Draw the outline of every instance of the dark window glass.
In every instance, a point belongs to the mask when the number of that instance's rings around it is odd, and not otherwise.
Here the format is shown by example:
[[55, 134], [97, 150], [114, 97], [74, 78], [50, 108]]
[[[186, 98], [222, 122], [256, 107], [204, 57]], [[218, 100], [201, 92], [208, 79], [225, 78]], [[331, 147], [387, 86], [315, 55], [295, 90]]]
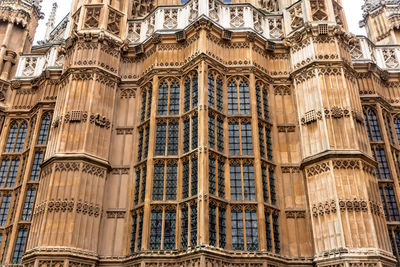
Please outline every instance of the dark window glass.
[[186, 112], [190, 110], [191, 92], [191, 82], [190, 78], [188, 78], [185, 80], [184, 89], [184, 111]]
[[24, 252], [26, 240], [27, 238], [27, 229], [20, 229], [18, 232], [17, 238], [14, 251], [13, 258], [13, 264], [20, 264], [21, 262], [22, 256]]
[[264, 128], [262, 124], [259, 124], [258, 127], [259, 132], [259, 136], [260, 156], [264, 158], [265, 158], [265, 144], [264, 139], [265, 141], [264, 136]]
[[177, 165], [175, 164], [169, 164], [167, 166], [166, 188], [166, 200], [176, 200], [177, 184]]
[[241, 137], [242, 145], [242, 154], [245, 155], [252, 155], [253, 153], [252, 142], [252, 138], [251, 123], [242, 123], [241, 126], [241, 131], [242, 139]]
[[394, 145], [394, 138], [391, 125], [391, 121], [389, 117], [389, 116], [385, 115], [387, 116], [384, 116], [385, 120], [385, 125], [388, 137], [392, 145], [393, 143]]
[[144, 131], [142, 128], [139, 132], [139, 138], [138, 153], [138, 161], [141, 161], [142, 160], [143, 146]]
[[147, 92], [145, 89], [142, 94], [142, 100], [141, 115], [141, 121], [144, 121], [146, 114], [146, 104], [147, 96]]
[[7, 158], [3, 160], [0, 167], [0, 187], [4, 187], [7, 177], [10, 162], [11, 161]]
[[196, 149], [198, 146], [198, 117], [196, 116], [195, 115], [192, 119], [192, 150]]
[[148, 125], [145, 129], [145, 136], [144, 151], [143, 157], [144, 159], [147, 158], [148, 154], [149, 137], [149, 129]]
[[230, 175], [231, 195], [231, 199], [234, 200], [242, 200], [242, 196], [241, 177], [241, 166], [238, 164], [231, 164], [230, 169]]
[[16, 158], [12, 160], [9, 171], [8, 175], [7, 184], [6, 182], [6, 187], [14, 187], [16, 180], [16, 178], [18, 171], [20, 160], [17, 158]]
[[[400, 231], [399, 229], [395, 229], [394, 232], [395, 240], [397, 248], [397, 254], [400, 255]], [[396, 255], [396, 252], [394, 252], [394, 255]], [[394, 246], [393, 247], [394, 249]]]
[[150, 240], [150, 249], [153, 250], [160, 250], [161, 248], [162, 225], [162, 219], [163, 215], [162, 210], [153, 210], [151, 214], [151, 221]]
[[163, 200], [164, 184], [164, 165], [162, 164], [158, 164], [154, 166], [154, 170], [153, 189], [153, 200]]
[[265, 221], [266, 233], [267, 251], [273, 252], [272, 251], [273, 247], [272, 246], [272, 241], [271, 226], [270, 219], [270, 215], [266, 210], [265, 215]]
[[18, 125], [14, 123], [10, 128], [8, 136], [7, 141], [5, 148], [5, 152], [13, 152], [14, 150], [14, 145], [16, 140], [18, 129]]
[[197, 157], [196, 157], [192, 159], [191, 164], [192, 164], [191, 171], [191, 194], [192, 196], [197, 195], [198, 185], [198, 161]]
[[30, 179], [32, 181], [37, 181], [39, 178], [40, 168], [41, 162], [42, 164], [43, 152], [41, 151], [36, 151], [34, 157], [34, 159], [31, 172]]
[[246, 211], [245, 215], [246, 227], [246, 238], [247, 250], [251, 251], [258, 250], [258, 239], [257, 220], [257, 216], [255, 211]]
[[215, 195], [216, 191], [216, 169], [215, 160], [213, 157], [209, 157], [209, 193]]
[[223, 120], [218, 118], [217, 121], [217, 141], [218, 151], [222, 153], [224, 152], [224, 128], [223, 124], [224, 124]]
[[187, 198], [189, 195], [189, 162], [188, 160], [183, 162], [183, 170], [182, 187], [182, 198]]
[[141, 201], [144, 202], [145, 198], [146, 187], [147, 171], [147, 167], [144, 167], [142, 173], [142, 182], [141, 189], [142, 187], [141, 194]]
[[260, 88], [257, 84], [256, 87], [256, 95], [257, 111], [258, 117], [262, 118], [262, 109], [261, 92]]
[[400, 143], [400, 118], [394, 118], [394, 125], [398, 141], [399, 145]]
[[224, 100], [223, 93], [223, 87], [222, 80], [218, 78], [217, 78], [216, 82], [217, 86], [216, 88], [217, 106], [217, 110], [221, 111], [222, 113], [223, 109], [223, 98]]
[[2, 202], [0, 208], [0, 225], [3, 226], [6, 224], [7, 218], [8, 213], [11, 200], [11, 194], [8, 194], [3, 197]]
[[152, 96], [152, 88], [150, 87], [148, 91], [147, 109], [147, 111], [146, 118], [149, 119], [151, 114], [151, 110]]
[[176, 224], [176, 211], [174, 210], [168, 210], [165, 212], [165, 216], [164, 235], [164, 250], [171, 250], [175, 249], [175, 244]]
[[188, 119], [184, 121], [184, 128], [183, 143], [183, 147], [184, 153], [185, 153], [189, 152], [190, 148], [190, 120]]
[[219, 244], [220, 248], [225, 248], [226, 244], [226, 212], [225, 208], [219, 207], [218, 219], [219, 225]]
[[244, 164], [243, 167], [243, 172], [244, 192], [244, 200], [255, 200], [255, 193], [254, 174], [254, 169], [253, 165], [248, 164]]
[[218, 195], [219, 197], [224, 198], [225, 196], [225, 187], [224, 166], [224, 162], [220, 161], [218, 161]]
[[174, 122], [170, 122], [169, 124], [168, 139], [168, 155], [177, 155], [178, 153], [178, 145], [179, 131], [179, 127], [178, 123]]
[[198, 105], [198, 75], [196, 72], [193, 77], [192, 86], [192, 108], [197, 107]]
[[208, 131], [209, 147], [211, 148], [215, 148], [215, 118], [214, 116], [210, 114], [209, 116], [208, 123]]
[[244, 250], [244, 238], [243, 219], [243, 215], [242, 211], [232, 211], [231, 215], [232, 231], [232, 246], [234, 250]]
[[230, 123], [229, 126], [229, 145], [230, 155], [240, 155], [240, 139], [239, 124], [237, 123]]
[[186, 248], [188, 245], [188, 210], [187, 206], [186, 206], [182, 208], [182, 214], [181, 231], [181, 246], [182, 248]]
[[274, 215], [272, 216], [273, 220], [273, 231], [274, 237], [275, 253], [279, 254], [280, 252], [280, 242], [279, 229], [278, 216]]
[[47, 138], [50, 122], [50, 117], [48, 114], [44, 116], [42, 120], [40, 130], [37, 144], [42, 145], [46, 144]]
[[216, 245], [217, 231], [216, 233], [217, 228], [216, 219], [217, 221], [216, 214], [216, 206], [212, 204], [210, 204], [209, 209], [209, 244], [212, 246], [216, 246]]
[[265, 128], [266, 136], [267, 148], [267, 152], [268, 160], [273, 160], [272, 144], [271, 135], [271, 130], [269, 128]]
[[236, 83], [233, 81], [231, 81], [228, 85], [228, 113], [231, 114], [238, 114], [238, 103], [237, 88]]
[[22, 220], [25, 221], [29, 221], [31, 220], [31, 216], [32, 210], [34, 203], [36, 193], [36, 189], [34, 188], [29, 188], [27, 191], [25, 199], [24, 207], [22, 213]]
[[141, 174], [141, 170], [139, 167], [136, 171], [135, 189], [134, 202], [135, 205], [137, 205], [139, 201], [139, 197], [140, 183]]
[[375, 111], [374, 111], [370, 109], [370, 110], [367, 111], [367, 114], [364, 112], [366, 123], [368, 135], [371, 141], [381, 141], [382, 139], [380, 130], [378, 122]]
[[378, 178], [383, 179], [391, 179], [391, 176], [387, 160], [384, 148], [378, 147], [374, 147], [376, 148], [372, 148], [372, 152], [374, 157], [378, 163], [377, 176]]
[[214, 91], [215, 87], [214, 76], [211, 74], [209, 74], [208, 77], [208, 102], [209, 106], [214, 107], [215, 105], [215, 98]]
[[155, 146], [156, 146], [155, 150], [155, 154], [158, 155], [165, 155], [166, 137], [167, 124], [165, 123], [159, 123], [157, 124], [156, 137], [156, 142]]
[[191, 244], [192, 246], [196, 246], [197, 244], [197, 207], [198, 206], [194, 205], [192, 206], [191, 207], [191, 213], [190, 218], [191, 228], [190, 233], [191, 231]]
[[180, 95], [180, 91], [179, 84], [176, 82], [174, 82], [171, 87], [170, 98], [170, 104], [169, 111], [170, 115], [175, 115], [179, 114], [179, 107]]
[[275, 205], [276, 203], [276, 197], [275, 186], [274, 171], [271, 169], [269, 169], [269, 179], [270, 195], [271, 203]]
[[17, 152], [22, 152], [25, 140], [27, 130], [27, 126], [25, 123], [20, 126], [16, 142], [14, 151]]
[[266, 91], [264, 89], [263, 94], [263, 101], [264, 115], [264, 119], [268, 121], [269, 119], [269, 111], [268, 96]]
[[139, 220], [138, 225], [139, 229], [138, 230], [137, 247], [137, 251], [140, 251], [141, 249], [142, 242], [143, 226], [143, 213], [140, 213], [139, 216]]
[[243, 114], [250, 114], [250, 102], [249, 87], [247, 83], [243, 81], [242, 81], [239, 87], [240, 103], [240, 113]]
[[168, 85], [164, 82], [160, 85], [159, 89], [158, 100], [158, 109], [157, 114], [160, 115], [167, 115], [168, 101]]
[[393, 186], [389, 185], [387, 185], [383, 187], [380, 187], [380, 190], [382, 201], [383, 206], [385, 213], [386, 220], [391, 221], [399, 221], [400, 219], [396, 197], [393, 188]]
[[137, 215], [135, 214], [132, 218], [132, 226], [131, 239], [130, 250], [132, 254], [135, 251], [136, 239], [137, 221]]
[[268, 202], [269, 200], [268, 184], [267, 177], [267, 169], [266, 167], [262, 167], [262, 176], [263, 192], [264, 202]]

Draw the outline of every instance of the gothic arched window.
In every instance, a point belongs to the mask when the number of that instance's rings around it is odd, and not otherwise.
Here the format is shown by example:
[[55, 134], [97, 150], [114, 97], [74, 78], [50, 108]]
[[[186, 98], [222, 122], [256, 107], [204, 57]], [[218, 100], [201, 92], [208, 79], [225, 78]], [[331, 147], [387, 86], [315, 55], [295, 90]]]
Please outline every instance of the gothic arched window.
[[247, 82], [243, 79], [239, 78], [234, 78], [236, 79], [231, 79], [228, 83], [228, 114], [237, 114], [246, 115], [250, 114], [250, 103], [249, 86]]
[[398, 142], [400, 146], [400, 119], [399, 117], [395, 117], [394, 120], [394, 125], [398, 141]]
[[171, 79], [167, 79], [169, 80], [165, 80], [160, 84], [159, 88], [158, 97], [158, 109], [157, 114], [160, 115], [177, 115], [179, 114], [180, 92], [180, 87], [178, 81]]
[[184, 87], [184, 111], [186, 112], [198, 106], [198, 74], [197, 72], [193, 72], [189, 74], [185, 80]]
[[25, 139], [27, 131], [27, 125], [24, 121], [22, 124], [13, 123], [10, 129], [7, 140], [5, 148], [5, 152], [22, 152], [25, 141]]

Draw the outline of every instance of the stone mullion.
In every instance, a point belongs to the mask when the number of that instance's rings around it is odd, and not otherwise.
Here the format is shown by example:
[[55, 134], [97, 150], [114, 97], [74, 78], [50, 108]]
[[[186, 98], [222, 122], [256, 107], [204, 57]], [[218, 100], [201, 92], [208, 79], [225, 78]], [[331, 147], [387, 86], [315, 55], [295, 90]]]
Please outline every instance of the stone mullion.
[[151, 194], [153, 184], [154, 164], [154, 159], [153, 161], [155, 146], [156, 138], [156, 119], [157, 107], [158, 87], [159, 79], [156, 74], [153, 79], [152, 94], [152, 100], [150, 117], [149, 128], [149, 142], [148, 146], [147, 169], [145, 195], [143, 214], [142, 243], [142, 249], [149, 249], [150, 236], [151, 216], [151, 205], [150, 207], [151, 199]]
[[[260, 141], [259, 137], [258, 124], [257, 99], [255, 87], [256, 85], [256, 81], [255, 74], [251, 72], [250, 77], [250, 83], [249, 87], [251, 108], [251, 118], [253, 146], [254, 162], [254, 177], [256, 190], [257, 212], [257, 222], [259, 246], [259, 250], [266, 250], [266, 236], [264, 206], [263, 189], [261, 167]], [[264, 138], [265, 143], [266, 142], [266, 138]], [[261, 93], [265, 93], [262, 90]], [[264, 152], [267, 153], [267, 151]]]
[[[397, 206], [399, 209], [400, 197], [398, 192], [400, 192], [400, 188], [397, 171], [395, 165], [392, 151], [389, 138], [389, 133], [387, 133], [386, 121], [385, 121], [383, 116], [382, 107], [380, 103], [376, 104], [378, 122], [382, 133], [382, 137], [384, 142], [384, 149], [386, 158], [392, 178], [394, 186], [395, 194], [396, 198]], [[389, 128], [392, 125], [388, 125]]]
[[[27, 170], [23, 177], [23, 181], [21, 181], [21, 189], [19, 195], [18, 202], [15, 204], [17, 205], [14, 211], [14, 219], [11, 223], [13, 224], [12, 228], [11, 233], [8, 238], [8, 246], [7, 251], [3, 260], [4, 263], [12, 263], [13, 252], [15, 243], [18, 233], [18, 223], [21, 217], [21, 213], [24, 206], [25, 197], [27, 188], [27, 183], [30, 176], [30, 171], [34, 160], [35, 148], [36, 142], [40, 128], [42, 115], [44, 110], [40, 109], [37, 115], [37, 118], [32, 133], [28, 156], [26, 159], [25, 169]], [[27, 134], [25, 138], [25, 143], [29, 140], [27, 140], [29, 133], [30, 129], [28, 129]], [[20, 161], [19, 168], [23, 167], [22, 166], [22, 161], [20, 157]], [[12, 203], [11, 201], [10, 208], [11, 208]], [[50, 124], [49, 126], [49, 132], [50, 130]]]
[[[208, 185], [208, 150], [208, 99], [207, 101], [208, 93], [208, 82], [205, 75], [207, 74], [207, 65], [205, 61], [201, 61], [199, 67], [198, 96], [199, 100], [198, 107], [198, 159], [198, 207], [197, 211], [198, 219], [197, 224], [198, 240], [198, 244], [208, 244], [209, 240], [209, 233], [208, 229], [209, 225], [209, 214], [208, 210], [209, 196], [207, 185]], [[202, 35], [206, 32], [202, 31]]]

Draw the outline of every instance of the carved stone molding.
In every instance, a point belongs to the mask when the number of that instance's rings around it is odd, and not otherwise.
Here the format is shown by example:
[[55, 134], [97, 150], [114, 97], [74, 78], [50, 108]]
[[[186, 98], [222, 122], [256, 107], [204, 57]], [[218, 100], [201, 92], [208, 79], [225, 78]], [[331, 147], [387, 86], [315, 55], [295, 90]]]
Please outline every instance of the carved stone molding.
[[103, 128], [109, 129], [111, 125], [111, 121], [104, 116], [99, 115], [101, 114], [92, 114], [90, 117], [90, 123], [100, 127]]
[[113, 168], [111, 172], [112, 174], [119, 175], [124, 175], [129, 174], [130, 168], [128, 167], [120, 167], [118, 168]]
[[48, 212], [72, 212], [74, 211], [79, 214], [87, 215], [97, 217], [101, 214], [101, 208], [98, 204], [90, 203], [86, 201], [79, 200], [77, 201], [73, 199], [60, 199], [47, 201], [43, 202], [36, 206], [34, 214], [42, 213], [47, 209]]
[[323, 202], [325, 203], [320, 202], [316, 204], [313, 204], [312, 209], [313, 216], [318, 217], [316, 216], [321, 216], [328, 215], [331, 213], [336, 213], [337, 211], [337, 205], [335, 200], [330, 200], [328, 201]]
[[115, 218], [119, 219], [121, 218], [125, 218], [126, 212], [125, 210], [107, 210], [106, 213], [108, 219]]
[[367, 212], [368, 210], [368, 204], [366, 200], [360, 200], [356, 198], [352, 199], [344, 200], [339, 200], [339, 205], [340, 209], [342, 212], [347, 210], [347, 211], [351, 212], [352, 211], [360, 212], [359, 211]]
[[291, 132], [295, 132], [296, 128], [296, 126], [294, 125], [277, 125], [278, 131], [279, 132], [284, 132], [288, 133]]
[[119, 127], [121, 128], [116, 128], [117, 135], [132, 135], [133, 133], [134, 128], [132, 127]]
[[285, 212], [286, 218], [291, 218], [295, 219], [300, 218], [305, 218], [306, 216], [306, 211], [304, 210], [286, 210]]
[[282, 173], [299, 173], [300, 171], [300, 167], [298, 166], [281, 166], [281, 169]]
[[327, 172], [331, 170], [331, 168], [329, 164], [329, 162], [325, 162], [321, 163], [315, 164], [310, 167], [309, 166], [306, 170], [307, 177], [311, 177], [322, 173]]

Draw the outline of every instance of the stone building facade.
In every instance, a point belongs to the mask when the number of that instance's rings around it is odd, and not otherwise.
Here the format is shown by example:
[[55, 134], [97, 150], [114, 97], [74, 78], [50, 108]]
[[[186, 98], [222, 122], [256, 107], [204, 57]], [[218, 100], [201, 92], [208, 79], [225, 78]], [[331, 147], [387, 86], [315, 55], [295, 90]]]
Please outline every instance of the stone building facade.
[[400, 256], [400, 34], [400, 2], [396, 0], [366, 0], [362, 24], [367, 28], [368, 38], [349, 34], [341, 0], [188, 0], [74, 0], [69, 15], [54, 27], [55, 5], [49, 20], [45, 40], [32, 47], [34, 32], [41, 17], [40, 2], [33, 0], [1, 0], [0, 5], [0, 116], [1, 120], [0, 147], [0, 262], [4, 265], [22, 264], [31, 267], [157, 266], [258, 267], [305, 266], [338, 267], [395, 267]]

